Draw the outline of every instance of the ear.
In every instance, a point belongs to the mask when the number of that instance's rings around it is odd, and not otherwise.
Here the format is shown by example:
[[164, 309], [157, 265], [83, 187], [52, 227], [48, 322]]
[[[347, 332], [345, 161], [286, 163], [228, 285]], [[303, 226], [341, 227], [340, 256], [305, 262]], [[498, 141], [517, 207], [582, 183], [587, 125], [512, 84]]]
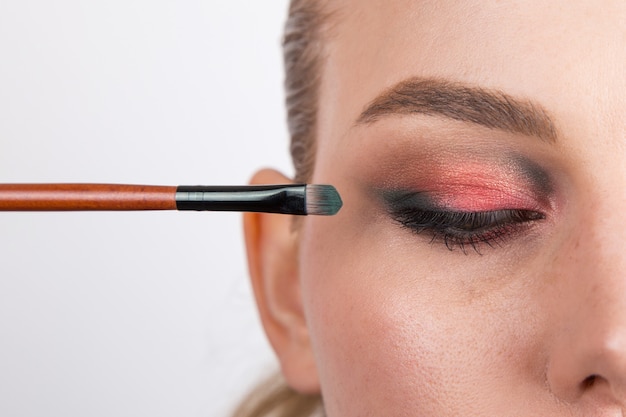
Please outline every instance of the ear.
[[[244, 229], [250, 275], [260, 317], [267, 336], [279, 360], [283, 374], [291, 387], [297, 391], [308, 394], [319, 394], [319, 381], [310, 342], [308, 330], [302, 306], [298, 269], [298, 235], [293, 216], [261, 213], [244, 213]], [[251, 184], [283, 184], [293, 182], [277, 171], [268, 169], [257, 172], [251, 180]]]

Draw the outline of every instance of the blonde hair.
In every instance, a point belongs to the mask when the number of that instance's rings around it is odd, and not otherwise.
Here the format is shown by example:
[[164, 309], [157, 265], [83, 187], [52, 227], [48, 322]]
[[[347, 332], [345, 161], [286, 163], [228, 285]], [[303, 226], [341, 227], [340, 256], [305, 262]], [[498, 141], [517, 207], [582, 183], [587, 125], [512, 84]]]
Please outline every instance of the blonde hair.
[[258, 385], [239, 406], [232, 417], [323, 417], [325, 416], [320, 395], [307, 395], [299, 393], [289, 387], [280, 375], [277, 375]]
[[[315, 159], [316, 147], [316, 131], [319, 91], [324, 53], [323, 43], [324, 33], [329, 17], [319, 0], [291, 0], [283, 38], [283, 51], [285, 71], [285, 82], [287, 121], [290, 137], [290, 150], [295, 170], [295, 182], [305, 182], [311, 178]], [[290, 388], [281, 376], [277, 375], [261, 384], [245, 398], [232, 417], [320, 417], [324, 416], [321, 396], [301, 394]]]
[[283, 42], [283, 52], [285, 72], [285, 83], [287, 118], [287, 122], [291, 140], [290, 149], [295, 171], [295, 181], [305, 181], [311, 178], [315, 159], [316, 147], [317, 117], [319, 94], [321, 79], [321, 69], [324, 59], [324, 38], [329, 19], [329, 14], [321, 4], [320, 0], [291, 0], [288, 16], [285, 27]]

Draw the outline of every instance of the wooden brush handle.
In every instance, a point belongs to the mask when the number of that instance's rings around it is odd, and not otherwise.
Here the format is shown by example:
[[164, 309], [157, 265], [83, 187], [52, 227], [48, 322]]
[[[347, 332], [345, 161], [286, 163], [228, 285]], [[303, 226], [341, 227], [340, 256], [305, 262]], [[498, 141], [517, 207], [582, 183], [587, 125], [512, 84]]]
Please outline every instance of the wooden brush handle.
[[0, 211], [95, 211], [158, 210], [176, 210], [176, 186], [119, 185], [115, 184], [0, 184]]

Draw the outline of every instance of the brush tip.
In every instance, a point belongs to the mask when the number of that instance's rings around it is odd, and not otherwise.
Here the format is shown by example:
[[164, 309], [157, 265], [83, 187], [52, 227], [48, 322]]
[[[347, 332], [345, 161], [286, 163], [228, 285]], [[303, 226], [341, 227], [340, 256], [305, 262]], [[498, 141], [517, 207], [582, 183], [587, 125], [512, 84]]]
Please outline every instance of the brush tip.
[[310, 184], [306, 186], [306, 204], [307, 214], [312, 215], [334, 215], [339, 211], [343, 204], [340, 196], [336, 189], [331, 185], [326, 185]]

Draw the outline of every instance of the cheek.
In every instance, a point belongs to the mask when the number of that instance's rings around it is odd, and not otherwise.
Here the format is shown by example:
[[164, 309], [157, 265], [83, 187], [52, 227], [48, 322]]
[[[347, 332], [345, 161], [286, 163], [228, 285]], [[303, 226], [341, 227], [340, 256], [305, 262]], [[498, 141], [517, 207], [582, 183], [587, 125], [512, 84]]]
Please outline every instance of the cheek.
[[302, 243], [302, 269], [303, 297], [328, 416], [403, 415], [399, 410], [417, 410], [414, 395], [405, 389], [416, 383], [423, 371], [410, 365], [424, 361], [415, 357], [424, 351], [419, 338], [407, 339], [407, 335], [421, 333], [419, 323], [404, 319], [400, 321], [393, 311], [398, 305], [393, 289], [379, 285], [376, 281], [394, 272], [378, 262], [384, 255], [370, 245], [368, 249], [362, 247], [363, 239], [349, 242], [331, 242], [316, 233], [324, 234], [321, 227], [311, 229], [311, 233]]
[[384, 245], [376, 245], [376, 235], [361, 229], [359, 240], [346, 237], [358, 232], [347, 227], [340, 231], [329, 225], [327, 229], [321, 222], [309, 228], [302, 241], [301, 271], [305, 309], [308, 319], [326, 406], [330, 415], [348, 416], [367, 415], [436, 415], [432, 399], [441, 398], [444, 391], [441, 385], [454, 375], [453, 368], [468, 368], [472, 362], [469, 357], [457, 357], [446, 363], [449, 337], [444, 336], [453, 323], [443, 324], [441, 318], [446, 316], [435, 311], [426, 301], [430, 296], [426, 292], [408, 290], [402, 281], [418, 286], [421, 272], [413, 270], [407, 277], [406, 262], [390, 256]]
[[[527, 332], [516, 311], [528, 313], [528, 303], [522, 300], [497, 302], [503, 297], [482, 296], [470, 285], [448, 285], [458, 272], [441, 270], [442, 255], [435, 251], [416, 256], [416, 248], [407, 249], [407, 243], [393, 238], [393, 233], [377, 227], [352, 226], [345, 220], [312, 219], [306, 223], [301, 240], [301, 271], [303, 299], [327, 409], [330, 416], [393, 415], [462, 415], [475, 406], [477, 414], [483, 406], [492, 410], [511, 405], [510, 389], [516, 386], [521, 393], [520, 375], [536, 365], [532, 361], [536, 354], [531, 332]], [[504, 387], [507, 391], [499, 395], [493, 395]], [[507, 404], [497, 404], [507, 397]]]

